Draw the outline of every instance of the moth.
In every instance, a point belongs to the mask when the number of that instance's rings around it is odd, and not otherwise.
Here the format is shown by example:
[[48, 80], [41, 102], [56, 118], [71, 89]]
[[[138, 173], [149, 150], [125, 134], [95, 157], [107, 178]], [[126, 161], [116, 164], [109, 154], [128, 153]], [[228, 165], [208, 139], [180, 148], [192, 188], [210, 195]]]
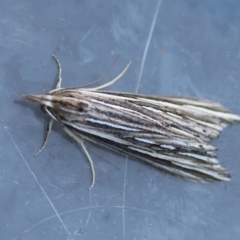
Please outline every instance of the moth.
[[192, 181], [199, 182], [226, 181], [230, 180], [230, 175], [219, 163], [216, 156], [216, 152], [217, 148], [209, 144], [209, 141], [218, 137], [221, 131], [229, 124], [240, 121], [240, 116], [233, 114], [219, 104], [210, 101], [192, 98], [178, 97], [165, 97], [151, 96], [121, 92], [104, 91], [102, 90], [117, 81], [127, 70], [130, 64], [128, 64], [118, 76], [111, 81], [98, 87], [92, 88], [84, 88], [80, 87], [72, 88], [61, 88], [62, 76], [61, 78], [62, 71], [60, 63], [57, 58], [53, 56], [58, 66], [58, 80], [55, 89], [41, 95], [23, 95], [22, 98], [30, 100], [39, 103], [41, 107], [50, 117], [44, 142], [37, 154], [45, 147], [54, 120], [61, 123], [65, 131], [80, 144], [88, 159], [92, 170], [92, 182], [90, 189], [94, 186], [95, 180], [95, 174], [93, 162], [84, 144], [85, 140], [99, 144], [111, 149], [127, 154], [159, 169]]

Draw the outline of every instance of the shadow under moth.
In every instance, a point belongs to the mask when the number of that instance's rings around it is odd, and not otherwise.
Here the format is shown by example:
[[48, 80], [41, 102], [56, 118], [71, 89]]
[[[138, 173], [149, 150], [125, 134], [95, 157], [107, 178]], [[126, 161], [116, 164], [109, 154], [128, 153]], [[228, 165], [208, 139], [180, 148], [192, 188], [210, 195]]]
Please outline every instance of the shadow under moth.
[[64, 130], [80, 144], [88, 159], [92, 170], [92, 182], [90, 189], [94, 186], [95, 180], [95, 173], [92, 160], [84, 144], [85, 140], [99, 144], [114, 150], [122, 152], [141, 160], [157, 168], [193, 181], [198, 182], [225, 181], [230, 180], [230, 175], [219, 163], [216, 157], [216, 152], [217, 148], [209, 144], [209, 141], [218, 137], [220, 133], [227, 125], [240, 120], [240, 116], [231, 113], [220, 104], [200, 99], [180, 97], [165, 97], [151, 96], [121, 92], [104, 91], [102, 90], [117, 81], [128, 69], [130, 62], [118, 76], [108, 83], [94, 88], [61, 88], [61, 67], [57, 58], [53, 56], [57, 63], [58, 67], [58, 79], [56, 88], [42, 95], [23, 95], [22, 98], [30, 100], [39, 103], [43, 109], [50, 117], [44, 142], [37, 154], [45, 147], [54, 120], [61, 123]]

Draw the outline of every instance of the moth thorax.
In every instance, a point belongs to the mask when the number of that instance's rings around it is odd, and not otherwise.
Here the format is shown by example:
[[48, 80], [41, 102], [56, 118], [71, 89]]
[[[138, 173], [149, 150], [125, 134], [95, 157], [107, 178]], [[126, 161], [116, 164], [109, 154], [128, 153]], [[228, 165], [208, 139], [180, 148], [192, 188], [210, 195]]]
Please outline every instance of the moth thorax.
[[54, 104], [56, 108], [63, 109], [73, 110], [79, 112], [87, 112], [89, 109], [89, 104], [88, 102], [81, 99], [76, 99], [68, 97], [61, 97], [63, 98], [59, 98], [54, 101]]

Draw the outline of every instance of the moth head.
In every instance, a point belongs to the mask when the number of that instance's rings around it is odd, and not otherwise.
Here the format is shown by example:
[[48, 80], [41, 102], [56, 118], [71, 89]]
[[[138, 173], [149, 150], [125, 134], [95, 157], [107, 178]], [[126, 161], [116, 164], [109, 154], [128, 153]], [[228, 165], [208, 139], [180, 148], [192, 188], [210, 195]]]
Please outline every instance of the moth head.
[[46, 94], [42, 95], [22, 95], [21, 98], [23, 99], [27, 99], [31, 101], [39, 103], [41, 107], [41, 109], [44, 113], [48, 113], [49, 115], [49, 111], [47, 110], [54, 109], [60, 110], [64, 111], [64, 109], [73, 110], [80, 112], [84, 112], [88, 111], [89, 107], [89, 106], [88, 102], [82, 99], [76, 99], [71, 97], [55, 96], [49, 94]]
[[42, 111], [45, 113], [47, 113], [46, 107], [51, 107], [52, 103], [51, 104], [52, 96], [48, 95], [36, 95], [32, 94], [30, 95], [22, 95], [21, 97], [22, 99], [26, 99], [31, 101], [39, 103]]
[[32, 94], [30, 95], [22, 95], [21, 97], [22, 99], [26, 99], [31, 101], [36, 102], [41, 104], [43, 101], [43, 95], [38, 95]]

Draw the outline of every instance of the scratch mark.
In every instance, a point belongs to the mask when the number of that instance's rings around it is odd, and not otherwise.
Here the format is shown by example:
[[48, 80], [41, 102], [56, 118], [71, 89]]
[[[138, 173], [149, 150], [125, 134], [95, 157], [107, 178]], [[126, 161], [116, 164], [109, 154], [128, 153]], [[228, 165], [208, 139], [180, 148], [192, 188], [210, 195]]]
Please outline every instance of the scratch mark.
[[83, 43], [94, 30], [95, 28], [96, 30], [96, 23], [94, 26], [90, 28], [82, 38], [81, 43]]
[[[75, 209], [74, 209], [60, 213], [58, 214], [61, 216], [66, 214], [83, 210], [96, 209], [116, 208], [124, 208], [121, 206], [111, 206], [113, 207], [105, 206], [94, 206], [90, 207], [83, 207]], [[57, 217], [56, 215], [52, 215], [52, 216], [46, 218], [34, 224], [30, 227], [22, 232], [16, 237], [12, 240], [16, 240], [21, 236], [22, 236], [37, 226], [47, 221], [56, 217]], [[151, 211], [139, 208], [133, 207], [124, 207], [131, 210], [136, 210], [140, 212], [142, 212], [149, 213], [153, 215], [157, 215], [159, 213]]]
[[123, 240], [125, 239], [125, 208], [126, 192], [126, 185], [127, 175], [128, 161], [128, 157], [126, 157], [125, 166], [124, 178], [123, 189], [123, 196], [122, 211], [122, 219], [123, 235]]
[[0, 42], [0, 45], [8, 47], [12, 46], [7, 44], [6, 44], [2, 42]]
[[[125, 207], [125, 209], [136, 210], [142, 212], [150, 213], [151, 214], [155, 215], [158, 213], [156, 212], [155, 212], [148, 210], [135, 207]], [[122, 206], [114, 206], [114, 208], [122, 208]]]
[[157, 6], [156, 8], [152, 22], [149, 33], [145, 47], [141, 63], [139, 76], [138, 78], [137, 85], [135, 91], [135, 93], [139, 93], [138, 92], [140, 85], [141, 80], [144, 67], [146, 58], [150, 43], [152, 36], [156, 23], [157, 18], [160, 8], [162, 1], [163, 0], [158, 0]]
[[45, 191], [40, 183], [37, 178], [33, 171], [31, 169], [29, 165], [24, 157], [21, 152], [16, 143], [11, 134], [8, 130], [6, 126], [1, 122], [3, 126], [7, 132], [15, 147], [19, 153], [22, 159], [30, 172], [37, 183], [39, 187], [48, 201], [52, 208], [62, 225], [65, 230], [70, 238], [72, 240], [71, 235], [64, 223], [57, 211], [52, 202]]
[[29, 33], [25, 30], [21, 29], [16, 29], [16, 33], [17, 32], [28, 34]]
[[59, 196], [52, 198], [55, 199], [56, 199], [62, 196], [63, 196], [63, 190], [56, 186], [48, 182], [49, 185], [56, 188], [57, 189], [59, 189], [62, 193], [58, 195]]
[[15, 42], [23, 44], [27, 44], [27, 42], [25, 41], [20, 40], [16, 38], [6, 38], [6, 40]]

